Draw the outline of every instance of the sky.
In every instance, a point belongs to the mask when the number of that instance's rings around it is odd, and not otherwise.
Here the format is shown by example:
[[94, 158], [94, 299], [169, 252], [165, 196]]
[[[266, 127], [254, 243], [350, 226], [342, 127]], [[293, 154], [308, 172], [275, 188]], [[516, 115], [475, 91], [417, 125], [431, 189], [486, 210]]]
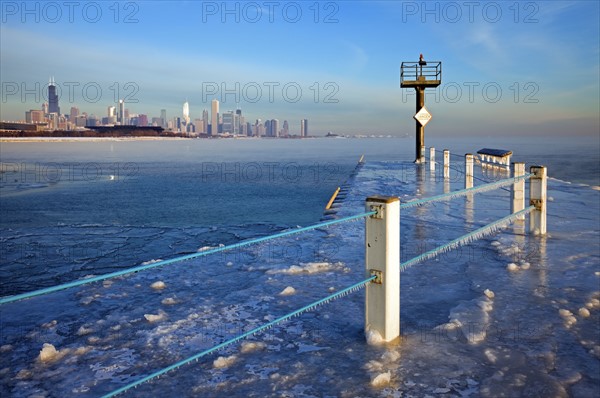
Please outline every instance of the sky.
[[400, 88], [400, 63], [416, 61], [422, 52], [426, 61], [442, 61], [442, 86], [426, 92], [426, 105], [433, 118], [426, 128], [427, 135], [599, 135], [600, 125], [600, 9], [598, 1], [563, 2], [557, 1], [488, 2], [470, 1], [446, 2], [426, 1], [267, 1], [245, 2], [200, 1], [76, 1], [36, 2], [2, 1], [0, 35], [1, 120], [21, 120], [28, 109], [39, 109], [47, 99], [47, 82], [52, 75], [59, 87], [61, 113], [69, 113], [71, 106], [98, 117], [107, 116], [107, 107], [124, 98], [131, 113], [147, 114], [149, 118], [160, 116], [160, 109], [166, 109], [168, 117], [182, 116], [182, 104], [188, 100], [192, 119], [199, 118], [214, 98], [220, 101], [220, 111], [240, 108], [248, 121], [272, 119], [288, 120], [292, 134], [299, 132], [301, 119], [309, 119], [309, 134], [389, 134], [401, 136], [414, 134], [415, 90]]

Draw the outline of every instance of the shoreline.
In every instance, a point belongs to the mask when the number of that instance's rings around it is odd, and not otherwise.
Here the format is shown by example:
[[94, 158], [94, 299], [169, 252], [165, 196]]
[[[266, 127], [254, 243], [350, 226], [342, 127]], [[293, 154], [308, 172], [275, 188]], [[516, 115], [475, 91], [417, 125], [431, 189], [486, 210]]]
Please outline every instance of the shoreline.
[[109, 142], [120, 141], [164, 141], [187, 140], [193, 140], [193, 138], [181, 137], [152, 137], [148, 136], [144, 137], [140, 137], [0, 137], [0, 143], [7, 142], [23, 143], [50, 142], [104, 142], [111, 141]]

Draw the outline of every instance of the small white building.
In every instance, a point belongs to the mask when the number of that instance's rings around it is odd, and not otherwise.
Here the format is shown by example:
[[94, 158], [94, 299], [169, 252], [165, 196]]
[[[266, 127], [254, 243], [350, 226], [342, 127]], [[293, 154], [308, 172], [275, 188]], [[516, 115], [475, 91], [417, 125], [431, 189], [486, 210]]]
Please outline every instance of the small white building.
[[510, 168], [512, 152], [513, 151], [501, 149], [483, 148], [477, 152], [479, 159], [483, 166], [500, 166]]

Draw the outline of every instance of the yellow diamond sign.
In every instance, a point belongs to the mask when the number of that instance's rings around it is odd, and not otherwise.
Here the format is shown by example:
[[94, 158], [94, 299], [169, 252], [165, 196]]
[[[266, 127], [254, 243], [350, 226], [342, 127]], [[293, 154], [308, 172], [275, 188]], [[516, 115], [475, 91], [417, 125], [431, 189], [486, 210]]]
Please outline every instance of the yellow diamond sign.
[[432, 117], [430, 113], [427, 110], [425, 106], [423, 106], [413, 117], [423, 126], [424, 126], [430, 121]]

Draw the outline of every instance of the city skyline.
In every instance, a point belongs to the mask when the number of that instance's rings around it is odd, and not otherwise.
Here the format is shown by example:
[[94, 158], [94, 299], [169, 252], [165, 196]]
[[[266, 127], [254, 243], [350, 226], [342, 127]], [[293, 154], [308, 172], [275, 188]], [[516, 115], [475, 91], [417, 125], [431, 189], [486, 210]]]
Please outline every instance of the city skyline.
[[290, 128], [287, 120], [283, 120], [283, 128], [279, 130], [279, 119], [266, 119], [263, 125], [262, 118], [257, 118], [255, 123], [247, 122], [239, 107], [235, 110], [219, 113], [219, 101], [214, 98], [211, 102], [211, 120], [208, 119], [208, 112], [205, 107], [202, 111], [202, 119], [194, 118], [192, 123], [190, 112], [190, 106], [187, 100], [183, 103], [181, 116], [174, 116], [168, 120], [166, 109], [160, 109], [160, 117], [152, 117], [150, 122], [147, 114], [131, 112], [126, 106], [126, 102], [122, 99], [118, 99], [118, 113], [116, 107], [111, 105], [107, 107], [105, 116], [90, 114], [76, 106], [71, 106], [69, 113], [60, 113], [59, 97], [56, 93], [56, 85], [54, 77], [50, 77], [47, 89], [50, 103], [44, 102], [40, 110], [32, 109], [25, 112], [25, 119], [5, 122], [18, 123], [40, 124], [46, 126], [46, 130], [75, 130], [98, 126], [144, 126], [161, 127], [169, 131], [188, 136], [209, 136], [225, 135], [248, 136], [283, 137], [293, 136], [308, 137], [308, 119], [301, 119], [298, 135]]
[[[167, 4], [152, 2], [119, 3], [118, 11], [101, 2], [98, 18], [81, 13], [84, 7], [63, 11], [57, 21], [43, 3], [32, 3], [29, 10], [20, 10], [20, 3], [4, 4], [1, 31], [2, 104], [0, 118], [7, 120], [22, 119], [24, 112], [41, 107], [33, 92], [42, 92], [48, 75], [63, 76], [57, 82], [67, 97], [72, 93], [73, 101], [61, 101], [66, 110], [75, 105], [98, 115], [121, 98], [137, 101], [141, 108], [135, 111], [156, 115], [164, 108], [171, 115], [181, 112], [182, 99], [189, 100], [191, 120], [199, 117], [195, 109], [210, 108], [212, 98], [219, 99], [222, 108], [235, 109], [239, 103], [247, 115], [284, 115], [287, 120], [300, 120], [309, 115], [314, 133], [388, 133], [400, 136], [413, 131], [414, 92], [399, 87], [399, 67], [402, 61], [416, 61], [422, 52], [426, 60], [443, 62], [443, 81], [437, 91], [427, 91], [427, 106], [433, 116], [427, 134], [595, 134], [599, 128], [599, 5], [595, 2], [339, 2], [309, 3], [283, 2], [261, 3], [181, 2]], [[182, 24], [179, 15], [189, 15], [189, 23]], [[208, 41], [207, 33], [217, 33]]]

